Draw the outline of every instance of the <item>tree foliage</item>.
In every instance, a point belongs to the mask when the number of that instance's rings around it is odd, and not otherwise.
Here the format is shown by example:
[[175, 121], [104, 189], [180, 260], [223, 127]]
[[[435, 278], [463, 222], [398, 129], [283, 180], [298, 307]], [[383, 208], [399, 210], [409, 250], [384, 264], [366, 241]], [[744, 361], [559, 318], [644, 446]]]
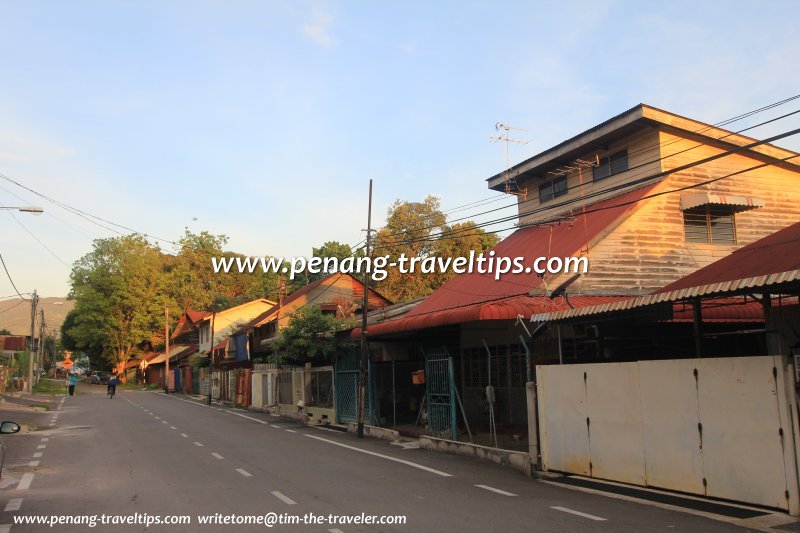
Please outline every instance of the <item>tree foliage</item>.
[[[446, 215], [441, 211], [439, 199], [430, 195], [421, 202], [412, 202], [397, 200], [389, 209], [386, 224], [377, 234], [372, 256], [387, 255], [395, 262], [402, 253], [407, 257], [434, 257], [451, 258], [467, 256], [471, 250], [479, 253], [486, 252], [495, 246], [499, 241], [498, 237], [479, 228], [471, 221], [448, 225]], [[386, 278], [377, 283], [377, 290], [395, 302], [404, 302], [426, 296], [456, 274], [452, 272], [438, 272], [427, 274], [420, 272], [401, 274], [398, 269], [388, 269]]]
[[353, 326], [351, 321], [338, 320], [332, 315], [323, 313], [319, 306], [312, 305], [299, 308], [293, 315], [289, 321], [288, 325], [280, 330], [280, 336], [273, 346], [274, 352], [269, 361], [278, 364], [292, 364], [301, 365], [307, 362], [317, 365], [331, 364], [333, 356], [341, 343], [337, 343], [336, 333]]
[[262, 297], [275, 298], [277, 293], [277, 278], [274, 274], [214, 273], [210, 258], [233, 255], [223, 250], [227, 237], [206, 232], [195, 234], [187, 230], [179, 243], [178, 254], [167, 255], [143, 237], [136, 235], [96, 240], [92, 251], [75, 263], [70, 276], [71, 288], [70, 297], [76, 301], [76, 306], [67, 316], [62, 327], [62, 341], [65, 348], [86, 353], [97, 367], [104, 358], [112, 367], [129, 359], [141, 343], [148, 341], [157, 346], [164, 343], [164, 307], [169, 306], [173, 326], [179, 319], [183, 309], [203, 310], [227, 308], [242, 302]]

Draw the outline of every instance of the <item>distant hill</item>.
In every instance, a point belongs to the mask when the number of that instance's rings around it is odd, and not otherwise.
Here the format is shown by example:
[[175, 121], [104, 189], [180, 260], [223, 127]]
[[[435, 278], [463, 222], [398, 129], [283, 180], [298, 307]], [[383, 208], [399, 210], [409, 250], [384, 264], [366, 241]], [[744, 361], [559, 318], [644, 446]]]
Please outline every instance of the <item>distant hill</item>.
[[[0, 300], [0, 330], [7, 329], [14, 335], [30, 335], [31, 308], [29, 302], [18, 299]], [[43, 308], [45, 315], [45, 322], [48, 329], [61, 326], [68, 312], [74, 308], [76, 301], [69, 301], [63, 297], [44, 297], [39, 300], [37, 315]]]

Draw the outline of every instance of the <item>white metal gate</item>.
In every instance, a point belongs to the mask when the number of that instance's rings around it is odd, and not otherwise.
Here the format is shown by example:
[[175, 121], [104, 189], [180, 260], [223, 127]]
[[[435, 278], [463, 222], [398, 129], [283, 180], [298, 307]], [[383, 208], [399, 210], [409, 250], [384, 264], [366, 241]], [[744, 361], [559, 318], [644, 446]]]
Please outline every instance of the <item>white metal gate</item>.
[[546, 469], [739, 501], [787, 510], [796, 515], [800, 510], [798, 491], [796, 406], [792, 368], [784, 357], [748, 357], [669, 360], [625, 363], [537, 366], [542, 463]]

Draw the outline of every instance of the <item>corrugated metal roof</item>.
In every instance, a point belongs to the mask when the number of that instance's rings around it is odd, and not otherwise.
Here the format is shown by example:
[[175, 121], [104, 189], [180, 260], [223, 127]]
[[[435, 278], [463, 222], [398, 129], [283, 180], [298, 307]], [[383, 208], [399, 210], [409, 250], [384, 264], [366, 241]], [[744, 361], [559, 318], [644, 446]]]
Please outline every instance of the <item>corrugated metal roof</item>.
[[746, 211], [752, 209], [764, 207], [765, 203], [763, 199], [745, 196], [720, 194], [708, 192], [683, 193], [680, 198], [680, 210], [686, 210], [701, 206], [710, 205], [722, 205], [731, 207], [734, 211], [739, 212]]
[[775, 285], [800, 281], [800, 223], [796, 223], [737, 250], [725, 257], [656, 291], [652, 294], [640, 297], [634, 297], [604, 306], [593, 306], [560, 312], [535, 314], [530, 319], [535, 322], [554, 321], [619, 311], [690, 298], [731, 293], [745, 289], [753, 289], [768, 288]]
[[24, 351], [26, 348], [26, 336], [7, 336], [3, 335], [5, 336], [0, 336], [0, 351]]
[[[552, 299], [546, 296], [517, 295], [492, 301], [482, 302], [452, 309], [430, 312], [425, 314], [377, 323], [368, 326], [368, 337], [375, 337], [402, 332], [457, 324], [468, 322], [490, 320], [512, 320], [521, 316], [526, 318], [533, 313], [569, 309], [573, 306], [584, 306], [620, 300], [621, 296], [572, 296], [568, 298], [561, 296]], [[360, 337], [361, 328], [355, 328], [351, 333], [351, 337]]]
[[[612, 207], [639, 200], [654, 188], [653, 184], [590, 206], [587, 210], [601, 210], [575, 216], [572, 222], [564, 222], [558, 225], [534, 226], [517, 230], [494, 247], [495, 257], [524, 257], [526, 265], [531, 265], [537, 257], [568, 257], [578, 254], [582, 247], [613, 227], [635, 204], [618, 207]], [[406, 315], [405, 320], [410, 320], [414, 317], [430, 315], [436, 312], [449, 312], [443, 317], [458, 315], [456, 309], [486, 302], [527, 294], [542, 283], [542, 278], [534, 272], [514, 274], [509, 273], [496, 280], [493, 274], [482, 274], [476, 272], [457, 275], [440, 287]]]

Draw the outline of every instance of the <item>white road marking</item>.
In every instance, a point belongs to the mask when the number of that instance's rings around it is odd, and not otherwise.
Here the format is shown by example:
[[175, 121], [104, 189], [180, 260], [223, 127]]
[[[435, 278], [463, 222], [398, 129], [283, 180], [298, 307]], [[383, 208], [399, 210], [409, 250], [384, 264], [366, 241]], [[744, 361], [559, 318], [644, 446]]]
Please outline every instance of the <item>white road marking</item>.
[[345, 533], [342, 530], [338, 529], [328, 529], [329, 533]]
[[173, 430], [174, 430], [178, 429], [174, 426], [171, 426], [169, 427]]
[[228, 411], [226, 411], [230, 414], [238, 416], [257, 422], [261, 424], [266, 424], [266, 422], [249, 416], [234, 412]]
[[285, 503], [289, 505], [296, 505], [297, 503], [280, 492], [278, 491], [272, 491], [271, 494]]
[[155, 419], [160, 420], [160, 417], [156, 416], [155, 415]]
[[495, 493], [507, 496], [517, 496], [516, 494], [505, 491], [492, 487], [485, 485], [480, 484], [476, 484], [475, 486], [489, 491], [495, 492]]
[[236, 471], [240, 473], [242, 476], [247, 477], [252, 477], [252, 474], [242, 469], [236, 469]]
[[567, 513], [583, 517], [591, 520], [598, 521], [607, 521], [607, 519], [597, 516], [585, 513], [567, 508], [558, 506], [551, 506], [551, 509], [558, 510]]
[[56, 424], [52, 423], [51, 423], [47, 426], [52, 427]]
[[40, 463], [39, 461], [30, 461], [29, 464], [30, 467], [38, 467]]
[[196, 441], [195, 440], [194, 444], [199, 447], [205, 446], [201, 443]]
[[48, 444], [39, 444], [41, 445], [37, 445], [37, 449], [46, 449], [47, 445]]
[[281, 427], [279, 425], [271, 424], [269, 425], [273, 428], [275, 428], [280, 429]]
[[188, 438], [188, 435], [184, 433], [179, 434], [182, 436], [180, 437]]
[[284, 430], [291, 433], [298, 433], [295, 430], [289, 429]]
[[29, 472], [28, 473], [24, 473], [17, 486], [17, 490], [25, 490], [29, 489], [32, 482], [34, 478], [34, 474]]
[[43, 437], [42, 439], [41, 437], [41, 442], [48, 442], [49, 440], [49, 438], [47, 437]]
[[454, 475], [406, 460], [366, 450], [327, 439], [306, 433], [304, 433], [304, 436], [332, 444], [359, 452], [378, 457], [403, 464], [445, 477], [451, 477]]
[[168, 422], [164, 420], [162, 420], [163, 425], [164, 424], [168, 424]]
[[15, 498], [9, 500], [4, 510], [5, 512], [12, 511], [16, 511], [20, 509], [24, 498]]
[[218, 459], [224, 459], [224, 457], [219, 454], [220, 453], [212, 452], [211, 455]]
[[43, 456], [43, 452], [35, 452], [32, 457], [35, 458], [41, 458]]

